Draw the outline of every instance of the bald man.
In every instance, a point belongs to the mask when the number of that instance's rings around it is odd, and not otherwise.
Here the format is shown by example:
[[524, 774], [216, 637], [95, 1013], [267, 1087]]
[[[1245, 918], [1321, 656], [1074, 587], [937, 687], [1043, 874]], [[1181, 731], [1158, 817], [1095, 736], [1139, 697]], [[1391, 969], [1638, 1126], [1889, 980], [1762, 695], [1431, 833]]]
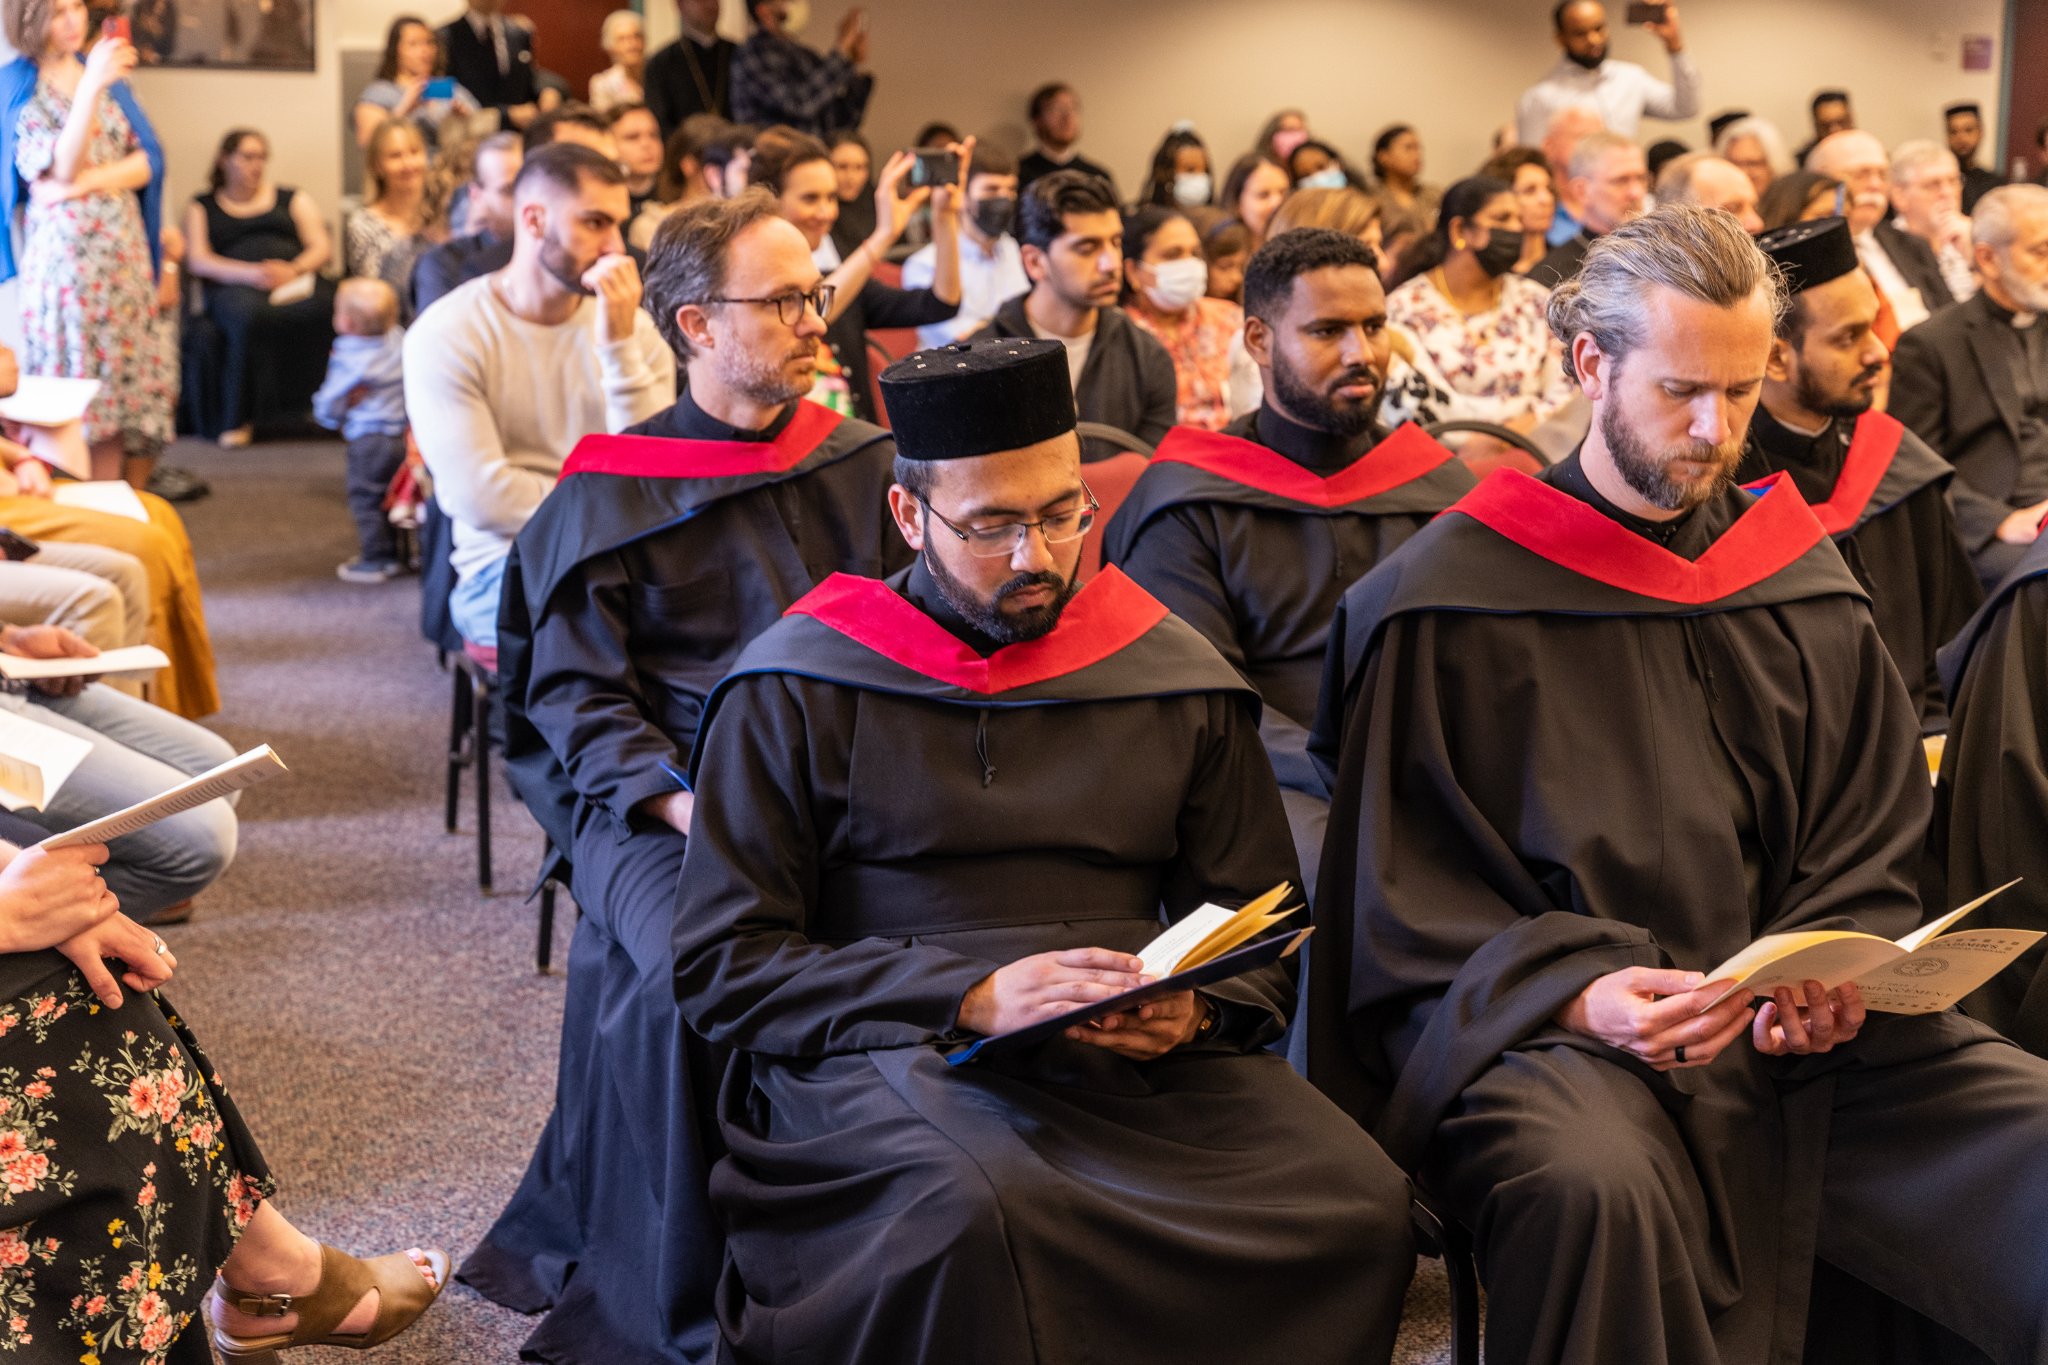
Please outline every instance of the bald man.
[[1758, 194], [1752, 178], [1731, 162], [1706, 151], [1682, 155], [1666, 165], [1656, 181], [1657, 204], [1690, 203], [1731, 213], [1751, 235], [1762, 232], [1764, 226], [1758, 210]]
[[1955, 301], [1932, 249], [1925, 242], [1891, 225], [1890, 158], [1876, 136], [1855, 128], [1825, 136], [1807, 157], [1806, 168], [1841, 181], [1847, 189], [1844, 208], [1861, 262], [1867, 268], [1891, 307], [1901, 331], [1909, 329]]

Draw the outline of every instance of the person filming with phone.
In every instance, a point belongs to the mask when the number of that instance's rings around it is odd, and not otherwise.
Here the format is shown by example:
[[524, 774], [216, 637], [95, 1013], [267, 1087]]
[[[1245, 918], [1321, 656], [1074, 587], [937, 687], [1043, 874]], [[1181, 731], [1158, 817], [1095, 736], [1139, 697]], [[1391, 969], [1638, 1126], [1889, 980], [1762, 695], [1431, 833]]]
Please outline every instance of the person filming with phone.
[[1566, 107], [1585, 104], [1601, 113], [1608, 130], [1633, 139], [1644, 117], [1671, 120], [1693, 119], [1700, 111], [1701, 74], [1685, 50], [1677, 3], [1627, 4], [1627, 23], [1644, 27], [1663, 43], [1670, 57], [1671, 82], [1660, 81], [1642, 66], [1609, 57], [1608, 11], [1598, 0], [1561, 0], [1553, 11], [1554, 37], [1563, 53], [1555, 67], [1520, 96], [1515, 120], [1521, 144], [1539, 145], [1553, 116]]
[[833, 131], [861, 126], [873, 87], [873, 76], [868, 70], [868, 15], [860, 8], [851, 9], [841, 18], [832, 50], [821, 54], [797, 42], [788, 29], [791, 0], [749, 0], [748, 9], [753, 31], [732, 60], [732, 113], [737, 122], [760, 127], [782, 124], [821, 139]]

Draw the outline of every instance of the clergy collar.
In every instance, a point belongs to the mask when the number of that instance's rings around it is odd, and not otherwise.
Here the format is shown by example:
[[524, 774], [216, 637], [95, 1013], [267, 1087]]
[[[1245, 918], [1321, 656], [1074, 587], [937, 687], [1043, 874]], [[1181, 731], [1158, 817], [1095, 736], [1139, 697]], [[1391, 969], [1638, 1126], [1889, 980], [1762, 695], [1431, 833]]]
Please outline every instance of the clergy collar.
[[1830, 418], [1819, 431], [1808, 433], [1792, 427], [1777, 418], [1760, 402], [1752, 421], [1751, 433], [1760, 448], [1778, 464], [1796, 463], [1810, 465], [1819, 463], [1815, 455], [1820, 452], [1838, 453], [1843, 443], [1842, 418]]
[[1553, 468], [1549, 480], [1553, 486], [1588, 504], [1605, 516], [1634, 533], [1666, 549], [1693, 518], [1696, 508], [1662, 523], [1639, 517], [1620, 508], [1600, 492], [1583, 470], [1580, 448], [1574, 450], [1569, 457]]
[[954, 608], [929, 570], [924, 554], [920, 552], [909, 571], [904, 590], [906, 598], [927, 616], [981, 657], [989, 658], [1003, 645], [969, 622]]
[[675, 408], [674, 433], [686, 439], [751, 442], [772, 441], [789, 423], [797, 411], [797, 403], [793, 401], [785, 406], [768, 426], [759, 430], [750, 430], [736, 427], [703, 411], [686, 387]]
[[680, 28], [681, 36], [697, 47], [708, 49], [714, 47], [719, 40], [718, 35], [714, 32], [706, 32], [698, 29], [687, 21], [683, 20]]
[[1988, 312], [2000, 322], [2017, 330], [2024, 330], [2032, 328], [2040, 315], [2035, 313], [2011, 310], [1996, 301], [1988, 290], [1980, 290], [1980, 295]]
[[1281, 414], [1268, 403], [1261, 405], [1256, 414], [1255, 434], [1260, 443], [1317, 474], [1327, 476], [1347, 468], [1383, 438], [1377, 425], [1356, 438], [1347, 438], [1305, 426]]

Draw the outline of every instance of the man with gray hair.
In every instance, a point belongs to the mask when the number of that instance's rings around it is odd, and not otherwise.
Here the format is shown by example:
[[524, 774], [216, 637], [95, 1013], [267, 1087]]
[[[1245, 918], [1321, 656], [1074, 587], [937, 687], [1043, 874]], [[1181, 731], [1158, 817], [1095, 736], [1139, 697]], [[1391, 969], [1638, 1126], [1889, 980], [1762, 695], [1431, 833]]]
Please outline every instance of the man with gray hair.
[[1594, 410], [1584, 447], [1539, 479], [1500, 471], [1346, 593], [1312, 747], [1335, 781], [1311, 970], [1310, 1074], [1477, 1239], [1488, 1298], [1486, 1355], [1523, 1363], [1798, 1361], [1817, 1257], [2007, 1361], [2043, 1359], [2048, 1182], [2012, 1179], [2048, 1156], [2048, 1065], [1953, 1011], [1908, 1016], [1881, 979], [1779, 980], [1721, 966], [1763, 933], [1855, 927], [1890, 940], [1922, 922], [1917, 876], [1931, 797], [1917, 715], [1844, 559], [1789, 480], [1752, 494], [1732, 482], [1786, 300], [1782, 276], [1729, 215], [1675, 205], [1608, 233], [1550, 301], [1550, 321]]
[[1851, 128], [1829, 134], [1816, 145], [1804, 160], [1807, 169], [1843, 182], [1845, 189], [1844, 211], [1860, 258], [1887, 302], [1901, 331], [1914, 327], [1954, 301], [1930, 246], [1891, 224], [1889, 156], [1874, 134]]
[[1891, 152], [1890, 197], [1896, 215], [1891, 226], [1920, 239], [1932, 250], [1949, 293], [1959, 302], [1977, 293], [1970, 222], [1963, 209], [1963, 178], [1956, 156], [1931, 140], [1917, 139], [1902, 143]]
[[1560, 198], [1569, 204], [1581, 226], [1578, 235], [1553, 248], [1529, 272], [1531, 279], [1551, 287], [1575, 275], [1591, 242], [1641, 213], [1650, 183], [1644, 151], [1628, 139], [1612, 132], [1595, 132], [1581, 139], [1570, 156]]
[[1605, 123], [1597, 109], [1588, 104], [1576, 103], [1563, 107], [1553, 114], [1544, 130], [1540, 146], [1559, 192], [1551, 226], [1546, 235], [1547, 246], [1559, 246], [1575, 237], [1581, 228], [1575, 203], [1570, 201], [1568, 181], [1572, 156], [1585, 137], [1606, 130]]
[[1979, 201], [1972, 223], [1974, 261], [1982, 288], [1975, 297], [1902, 335], [1895, 351], [1889, 411], [1957, 468], [1951, 493], [1960, 530], [1986, 589], [1995, 586], [2022, 558], [2048, 518], [2048, 328], [2038, 320], [2048, 309], [2048, 187], [2016, 184], [1992, 190]]
[[1763, 231], [1763, 223], [1758, 211], [1758, 194], [1751, 179], [1734, 164], [1710, 152], [1694, 152], [1679, 156], [1665, 166], [1657, 179], [1656, 196], [1659, 205], [1681, 203], [1722, 210], [1733, 215], [1745, 230], [1754, 234]]
[[705, 1198], [716, 1065], [684, 1029], [672, 985], [672, 905], [696, 799], [684, 778], [707, 696], [745, 645], [829, 574], [893, 572], [911, 559], [887, 512], [894, 446], [886, 431], [806, 401], [832, 300], [801, 233], [780, 216], [770, 193], [758, 190], [676, 211], [655, 231], [644, 284], [647, 312], [688, 373], [686, 391], [673, 406], [615, 436], [585, 436], [511, 550], [499, 639], [508, 769], [555, 849], [568, 856], [580, 919], [572, 945], [555, 1110], [515, 1199], [461, 1273], [472, 1285], [515, 1307], [539, 1284], [551, 1309], [526, 1349], [543, 1360], [583, 1361], [707, 1359], [714, 1336], [709, 1305], [722, 1254]]

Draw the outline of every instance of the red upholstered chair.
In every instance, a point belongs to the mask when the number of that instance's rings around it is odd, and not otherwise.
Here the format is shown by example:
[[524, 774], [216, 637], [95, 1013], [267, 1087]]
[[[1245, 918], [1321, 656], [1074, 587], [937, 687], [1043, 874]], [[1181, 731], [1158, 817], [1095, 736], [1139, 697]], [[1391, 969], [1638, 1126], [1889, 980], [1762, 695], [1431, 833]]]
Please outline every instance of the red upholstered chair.
[[1077, 427], [1080, 436], [1118, 447], [1121, 453], [1082, 465], [1083, 478], [1100, 506], [1094, 524], [1084, 538], [1080, 569], [1083, 579], [1093, 576], [1101, 568], [1103, 536], [1107, 525], [1149, 463], [1153, 448], [1129, 433], [1102, 423], [1083, 422]]

